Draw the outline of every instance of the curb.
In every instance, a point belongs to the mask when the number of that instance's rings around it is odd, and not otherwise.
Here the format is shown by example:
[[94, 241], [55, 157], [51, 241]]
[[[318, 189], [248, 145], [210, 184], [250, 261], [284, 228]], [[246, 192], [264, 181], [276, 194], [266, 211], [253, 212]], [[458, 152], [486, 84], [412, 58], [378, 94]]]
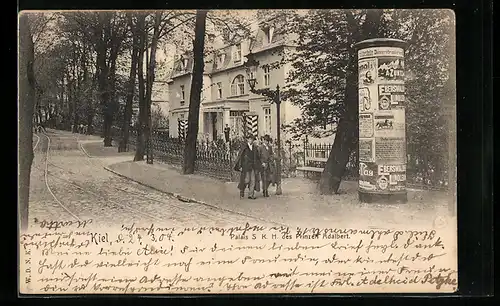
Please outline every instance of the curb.
[[207, 205], [212, 207], [212, 205], [210, 205], [201, 201], [191, 198], [185, 197], [181, 195], [176, 193], [163, 190], [160, 189], [141, 182], [141, 181], [131, 178], [116, 171], [111, 169], [107, 166], [102, 167], [107, 171], [108, 171], [118, 176], [131, 181], [138, 183], [138, 184], [155, 190], [174, 197], [181, 201], [191, 203], [197, 203]]
[[118, 176], [131, 181], [138, 183], [138, 184], [152, 189], [157, 191], [174, 197], [179, 200], [183, 202], [191, 203], [195, 203], [207, 206], [211, 208], [228, 212], [267, 223], [274, 224], [282, 226], [290, 226], [278, 222], [266, 220], [253, 216], [234, 211], [220, 207], [207, 203], [203, 201], [192, 198], [186, 197], [176, 193], [167, 191], [154, 187], [122, 174], [106, 166], [102, 167], [107, 171], [108, 171]]
[[80, 148], [83, 152], [88, 158], [92, 158], [92, 156], [88, 154], [88, 153], [84, 147], [81, 141], [77, 142], [79, 143]]

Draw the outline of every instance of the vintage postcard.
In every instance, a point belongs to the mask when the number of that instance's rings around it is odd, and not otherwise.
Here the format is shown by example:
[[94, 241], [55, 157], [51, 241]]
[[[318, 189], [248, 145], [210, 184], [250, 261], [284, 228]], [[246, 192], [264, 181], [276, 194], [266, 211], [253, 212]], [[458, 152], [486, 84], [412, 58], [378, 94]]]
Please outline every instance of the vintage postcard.
[[449, 293], [457, 291], [456, 154], [455, 16], [452, 10], [342, 9], [312, 10], [30, 11], [19, 13], [19, 294], [206, 294], [229, 293]]

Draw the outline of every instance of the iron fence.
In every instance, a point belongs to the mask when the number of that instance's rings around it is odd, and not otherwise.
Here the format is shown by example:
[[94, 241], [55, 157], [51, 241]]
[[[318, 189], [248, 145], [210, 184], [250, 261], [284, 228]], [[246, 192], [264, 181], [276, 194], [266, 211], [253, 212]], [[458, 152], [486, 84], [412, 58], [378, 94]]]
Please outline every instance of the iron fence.
[[[426, 189], [433, 189], [438, 190], [447, 189], [448, 183], [448, 174], [446, 169], [440, 170], [433, 167], [428, 163], [422, 162], [420, 154], [416, 154], [419, 152], [408, 152], [407, 157], [407, 164], [406, 168], [407, 184], [410, 187]], [[332, 144], [317, 144], [303, 143], [304, 150], [303, 159], [303, 165], [310, 167], [324, 168], [332, 148]], [[351, 180], [357, 180], [359, 175], [358, 168], [357, 153], [355, 150], [350, 156], [344, 174], [344, 179]]]
[[[305, 142], [303, 145], [303, 165], [307, 167], [312, 167], [325, 169], [326, 164], [333, 146], [332, 144], [327, 144], [321, 143], [317, 144], [313, 144]], [[344, 173], [343, 178], [349, 180], [357, 180], [358, 176], [358, 169], [357, 152], [352, 152], [349, 157], [346, 166]]]
[[[235, 138], [231, 142], [227, 143], [222, 140], [214, 141], [198, 140], [196, 144], [196, 153], [195, 172], [215, 178], [227, 181], [237, 181], [240, 174], [233, 169], [239, 150], [245, 143], [244, 139]], [[318, 143], [303, 143], [299, 145], [284, 141], [281, 148], [282, 177], [296, 176], [296, 167], [301, 166], [314, 167], [324, 169], [332, 148], [332, 144]], [[439, 190], [446, 189], [448, 185], [448, 175], [446, 169], [440, 170], [432, 167], [422, 161], [418, 152], [408, 152], [406, 172], [408, 186], [426, 189], [435, 189]], [[184, 138], [170, 138], [167, 131], [153, 131], [151, 139], [154, 159], [160, 162], [176, 166], [182, 166], [184, 158]], [[357, 152], [351, 152], [343, 177], [347, 180], [358, 180], [358, 169]], [[137, 132], [136, 128], [130, 128], [128, 144], [130, 150], [134, 150], [137, 143]], [[119, 127], [112, 127], [113, 142], [117, 145], [122, 136]], [[99, 136], [102, 130], [97, 126], [93, 132]], [[276, 141], [273, 145], [274, 152], [278, 151]]]

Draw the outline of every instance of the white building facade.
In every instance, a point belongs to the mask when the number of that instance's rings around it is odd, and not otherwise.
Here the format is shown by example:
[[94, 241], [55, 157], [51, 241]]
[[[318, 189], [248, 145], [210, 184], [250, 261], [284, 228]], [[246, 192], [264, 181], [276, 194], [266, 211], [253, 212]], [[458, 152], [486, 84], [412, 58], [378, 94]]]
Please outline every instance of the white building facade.
[[[276, 104], [272, 103], [262, 96], [251, 93], [247, 80], [246, 70], [244, 66], [245, 56], [251, 51], [259, 62], [256, 89], [268, 88], [274, 91], [278, 84], [283, 90], [287, 85], [286, 80], [291, 67], [289, 60], [295, 49], [291, 42], [290, 35], [279, 34], [275, 32], [276, 26], [270, 22], [260, 27], [253, 39], [243, 41], [238, 44], [224, 47], [205, 57], [205, 68], [201, 98], [198, 138], [203, 138], [209, 140], [223, 139], [225, 126], [231, 127], [231, 138], [243, 136], [244, 130], [244, 115], [253, 115], [257, 126], [257, 136], [268, 134], [276, 140], [277, 130]], [[187, 133], [182, 128], [187, 126], [193, 59], [187, 55], [175, 61], [173, 72], [168, 82], [170, 95], [169, 99], [170, 105], [169, 132], [171, 137], [180, 137], [179, 133]], [[294, 119], [300, 116], [300, 109], [285, 100], [281, 100], [281, 125], [290, 124]], [[287, 135], [282, 128], [282, 139], [286, 141]], [[279, 65], [266, 66], [279, 63]]]

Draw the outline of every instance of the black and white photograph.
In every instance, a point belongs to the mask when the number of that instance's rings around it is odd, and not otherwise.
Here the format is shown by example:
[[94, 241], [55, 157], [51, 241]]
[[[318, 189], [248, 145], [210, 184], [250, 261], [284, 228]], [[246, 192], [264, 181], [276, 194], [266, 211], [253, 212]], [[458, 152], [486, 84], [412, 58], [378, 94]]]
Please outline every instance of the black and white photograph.
[[22, 294], [203, 294], [230, 293], [449, 293], [457, 291], [456, 150], [455, 14], [447, 9], [264, 9], [256, 10], [191, 10], [21, 11], [18, 16], [19, 255], [20, 259], [19, 289]]

